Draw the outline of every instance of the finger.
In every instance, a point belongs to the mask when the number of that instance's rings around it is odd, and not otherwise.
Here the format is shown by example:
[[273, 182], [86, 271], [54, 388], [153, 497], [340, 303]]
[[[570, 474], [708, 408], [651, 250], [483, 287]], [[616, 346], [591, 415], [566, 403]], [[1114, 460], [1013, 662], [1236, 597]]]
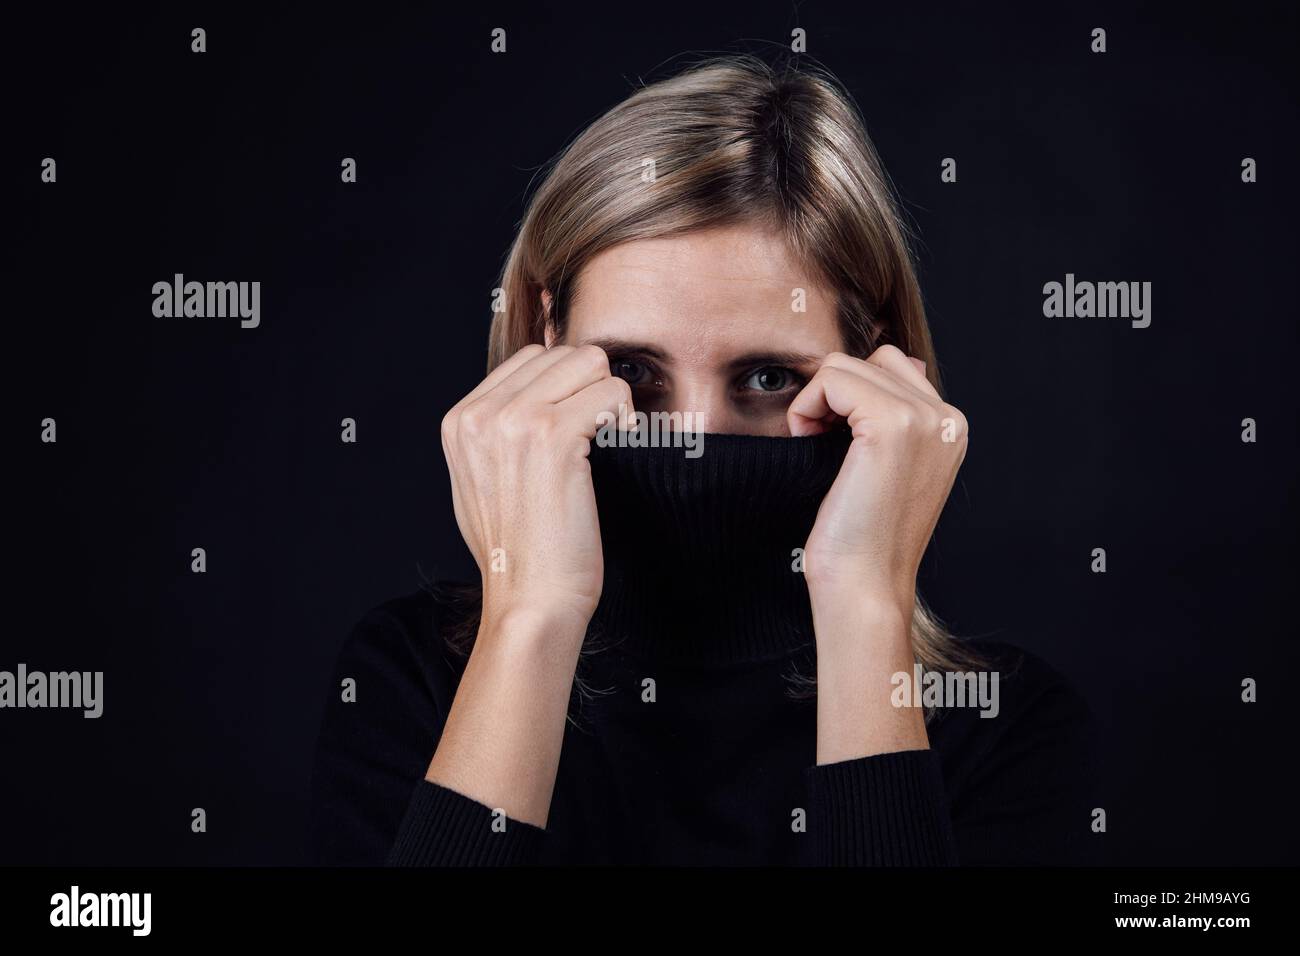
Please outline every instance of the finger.
[[[905, 401], [914, 402], [920, 401], [929, 406], [933, 406], [938, 400], [937, 396], [922, 391], [911, 382], [902, 378], [894, 371], [876, 362], [860, 359], [840, 353], [830, 353], [823, 360], [823, 367], [834, 367], [867, 379], [886, 391]], [[904, 354], [893, 348], [892, 350], [900, 356]], [[903, 362], [910, 361], [904, 355]]]
[[541, 344], [530, 344], [518, 350], [495, 368], [469, 393], [458, 404], [466, 404], [485, 395], [529, 361], [545, 353], [546, 349]]
[[[567, 352], [558, 359], [541, 370], [527, 386], [529, 399], [544, 403], [558, 404], [590, 385], [612, 377], [608, 355], [595, 345], [585, 345], [577, 348], [567, 347]], [[525, 374], [528, 369], [523, 369], [519, 374]]]
[[941, 397], [925, 375], [925, 364], [921, 360], [908, 356], [894, 345], [885, 345], [876, 349], [865, 361], [869, 364], [885, 369], [930, 399], [937, 400]]
[[[581, 434], [591, 440], [607, 422], [617, 421], [620, 432], [628, 430], [634, 410], [632, 389], [625, 379], [611, 376], [587, 386], [558, 404], [565, 418], [580, 424]], [[615, 415], [614, 419], [609, 419], [609, 413]]]
[[493, 389], [483, 396], [484, 400], [499, 406], [528, 390], [541, 375], [577, 350], [571, 346], [555, 345], [536, 354], [502, 381]]
[[915, 403], [904, 399], [866, 377], [834, 366], [824, 365], [795, 397], [787, 411], [787, 421], [792, 437], [798, 437], [816, 434], [827, 430], [827, 421], [842, 417], [852, 429], [876, 417], [894, 413], [909, 405], [915, 408]]

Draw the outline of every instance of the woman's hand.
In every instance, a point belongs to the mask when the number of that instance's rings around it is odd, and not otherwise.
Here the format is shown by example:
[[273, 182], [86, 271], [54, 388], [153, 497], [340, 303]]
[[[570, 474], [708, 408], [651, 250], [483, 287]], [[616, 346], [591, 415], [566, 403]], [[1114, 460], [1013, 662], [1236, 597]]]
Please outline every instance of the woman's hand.
[[817, 640], [817, 763], [826, 764], [877, 754], [929, 748], [923, 709], [894, 707], [890, 694], [896, 674], [910, 675], [914, 661], [911, 630], [918, 566], [965, 454], [967, 425], [963, 414], [943, 402], [924, 376], [924, 366], [892, 346], [882, 346], [864, 361], [833, 352], [791, 404], [786, 415], [792, 436], [816, 434], [843, 418], [854, 435], [841, 470], [821, 506], [805, 549], [805, 567]]
[[545, 828], [561, 751], [565, 721], [578, 656], [604, 581], [601, 541], [588, 455], [602, 412], [612, 412], [625, 426], [632, 404], [629, 383], [611, 375], [608, 359], [600, 348], [529, 345], [505, 361], [444, 417], [441, 434], [450, 473], [455, 514], [461, 531], [481, 570], [484, 600], [476, 639], [425, 778], [506, 813], [507, 817]]
[[630, 413], [633, 400], [628, 382], [611, 374], [608, 357], [601, 348], [529, 345], [503, 362], [445, 416], [440, 433], [450, 473], [455, 516], [464, 538], [476, 560], [482, 576], [484, 618], [498, 618], [516, 610], [571, 615], [586, 622], [594, 612], [603, 584], [603, 562], [596, 504], [587, 454], [603, 412]]
[[911, 618], [918, 567], [966, 452], [967, 422], [959, 410], [943, 402], [925, 376], [923, 363], [886, 344], [864, 360], [833, 352], [788, 408], [787, 418], [792, 436], [810, 435], [826, 430], [835, 420], [846, 420], [854, 436], [839, 475], [823, 502], [804, 551], [807, 582], [814, 601], [842, 597], [872, 603]]

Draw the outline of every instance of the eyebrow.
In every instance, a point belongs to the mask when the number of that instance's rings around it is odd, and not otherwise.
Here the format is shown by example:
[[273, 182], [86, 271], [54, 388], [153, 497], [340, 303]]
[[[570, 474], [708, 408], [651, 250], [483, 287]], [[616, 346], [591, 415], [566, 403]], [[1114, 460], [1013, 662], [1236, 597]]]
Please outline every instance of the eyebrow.
[[737, 357], [728, 363], [728, 367], [734, 369], [749, 368], [766, 365], [801, 367], [820, 363], [821, 357], [814, 354], [790, 351], [777, 350], [775, 351], [754, 351]]
[[596, 337], [582, 340], [578, 345], [596, 345], [606, 352], [621, 355], [633, 354], [646, 356], [665, 363], [669, 358], [668, 354], [661, 349], [648, 343], [609, 337]]
[[[734, 370], [765, 365], [775, 365], [801, 367], [820, 363], [822, 357], [811, 353], [783, 350], [754, 350], [727, 361], [727, 368]], [[666, 363], [670, 358], [669, 354], [651, 343], [607, 337], [597, 337], [583, 340], [580, 344], [590, 344], [598, 346], [608, 353], [619, 355], [641, 355]]]

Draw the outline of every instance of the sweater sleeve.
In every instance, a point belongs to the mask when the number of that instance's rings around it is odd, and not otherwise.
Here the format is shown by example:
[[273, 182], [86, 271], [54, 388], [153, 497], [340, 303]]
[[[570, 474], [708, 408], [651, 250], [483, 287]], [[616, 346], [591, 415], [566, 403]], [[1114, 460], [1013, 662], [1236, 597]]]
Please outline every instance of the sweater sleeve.
[[391, 866], [511, 866], [535, 862], [545, 831], [531, 824], [513, 819], [453, 790], [426, 780], [417, 783], [386, 863]]
[[[439, 652], [426, 645], [438, 638], [410, 624], [402, 610], [385, 607], [370, 611], [351, 632], [339, 657], [317, 744], [312, 778], [311, 837], [314, 860], [322, 865], [459, 866], [519, 865], [535, 861], [545, 830], [512, 818], [458, 792], [423, 779], [439, 740], [455, 684]], [[352, 691], [344, 694], [345, 681]]]
[[817, 860], [823, 865], [897, 866], [1084, 865], [1100, 862], [1103, 836], [1091, 832], [1091, 808], [1098, 803], [1094, 716], [1084, 700], [1058, 673], [1036, 658], [1024, 653], [1004, 684], [1000, 713], [988, 720], [975, 711], [945, 713], [931, 735], [931, 748], [876, 755], [808, 768], [809, 828], [815, 836]]
[[809, 825], [816, 839], [817, 864], [833, 866], [939, 866], [957, 864], [956, 846], [938, 756], [934, 750], [912, 750], [863, 757], [807, 768], [807, 780], [811, 801]]

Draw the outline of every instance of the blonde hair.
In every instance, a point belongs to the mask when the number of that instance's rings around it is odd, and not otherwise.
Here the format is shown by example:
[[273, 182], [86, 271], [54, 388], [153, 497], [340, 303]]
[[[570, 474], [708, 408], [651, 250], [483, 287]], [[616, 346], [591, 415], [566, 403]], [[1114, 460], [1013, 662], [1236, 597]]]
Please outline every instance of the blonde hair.
[[[799, 264], [836, 295], [838, 319], [846, 352], [862, 357], [886, 342], [924, 361], [931, 381], [939, 388], [937, 366], [906, 228], [884, 171], [850, 96], [823, 70], [771, 65], [750, 54], [707, 59], [668, 79], [642, 87], [589, 125], [554, 159], [531, 200], [500, 277], [505, 307], [492, 318], [489, 370], [526, 345], [544, 341], [548, 325], [560, 336], [581, 268], [602, 250], [632, 240], [673, 236], [717, 226], [750, 223], [779, 230]], [[911, 626], [915, 659], [928, 669], [954, 669], [979, 660], [948, 633], [918, 597]]]

